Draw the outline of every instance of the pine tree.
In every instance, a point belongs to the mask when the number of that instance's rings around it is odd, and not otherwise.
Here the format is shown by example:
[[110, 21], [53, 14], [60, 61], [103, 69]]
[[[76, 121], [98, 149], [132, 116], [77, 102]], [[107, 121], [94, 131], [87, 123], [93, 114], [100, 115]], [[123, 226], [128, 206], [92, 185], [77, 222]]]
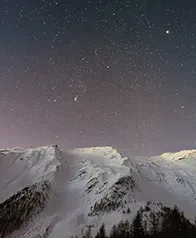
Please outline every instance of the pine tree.
[[133, 218], [132, 229], [132, 237], [135, 238], [144, 238], [144, 231], [142, 221], [142, 215], [140, 211], [138, 211], [134, 219]]
[[144, 236], [147, 237], [148, 237], [148, 225], [146, 220], [143, 221], [143, 222]]
[[130, 214], [130, 208], [128, 206], [127, 213], [128, 214]]
[[150, 229], [150, 235], [154, 237], [156, 237], [159, 229], [159, 219], [157, 215], [158, 214], [156, 214], [153, 212], [151, 212], [150, 215], [150, 226], [151, 224]]
[[125, 222], [121, 221], [118, 225], [117, 229], [118, 235], [119, 237], [128, 238], [130, 237], [131, 232], [130, 225], [127, 219]]
[[101, 226], [99, 231], [95, 237], [96, 238], [106, 238], [105, 226], [103, 222], [102, 226]]
[[112, 229], [110, 233], [110, 238], [117, 238], [118, 236], [118, 231], [116, 226], [115, 224], [112, 228]]
[[181, 215], [178, 208], [176, 207], [178, 206], [175, 206], [172, 211], [171, 213], [171, 217], [172, 227], [173, 234], [176, 234], [176, 237], [179, 238], [181, 237]]

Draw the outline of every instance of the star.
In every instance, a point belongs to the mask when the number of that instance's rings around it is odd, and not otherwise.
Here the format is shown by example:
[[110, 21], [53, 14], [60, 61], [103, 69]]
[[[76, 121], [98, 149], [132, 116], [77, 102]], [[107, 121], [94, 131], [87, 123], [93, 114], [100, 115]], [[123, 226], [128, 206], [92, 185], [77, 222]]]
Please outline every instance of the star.
[[74, 98], [74, 102], [77, 102], [79, 100], [79, 96], [77, 94]]
[[153, 155], [188, 147], [195, 141], [195, 106], [196, 70], [195, 61], [196, 53], [195, 40], [196, 36], [195, 25], [196, 18], [193, 10], [196, 6], [196, 2], [192, 1], [192, 10], [189, 4], [181, 4], [179, 0], [168, 1], [166, 5], [163, 0], [153, 6], [149, 16], [148, 11], [149, 5], [145, 0], [141, 7], [136, 1], [123, 0], [103, 1], [92, 1], [88, 0], [78, 1], [69, 0], [65, 1], [56, 0], [52, 1], [40, 0], [26, 1], [18, 1], [17, 5], [10, 1], [2, 0], [0, 4], [0, 9], [5, 9], [0, 20], [0, 117], [0, 147], [11, 147], [20, 144], [38, 146], [50, 143], [57, 140], [62, 149], [75, 147], [112, 145], [133, 155]]

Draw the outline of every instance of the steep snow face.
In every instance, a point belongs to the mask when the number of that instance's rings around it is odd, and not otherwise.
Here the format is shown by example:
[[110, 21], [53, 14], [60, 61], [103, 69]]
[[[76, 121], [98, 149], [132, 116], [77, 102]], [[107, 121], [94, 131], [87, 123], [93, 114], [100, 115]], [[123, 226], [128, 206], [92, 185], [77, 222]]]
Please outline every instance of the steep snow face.
[[[67, 191], [67, 183], [72, 174], [69, 168], [69, 163], [72, 159], [74, 160], [73, 156], [69, 153], [65, 153], [59, 150], [57, 145], [37, 148], [21, 149], [20, 148], [3, 150], [0, 153], [0, 166], [1, 170], [0, 187], [1, 191], [0, 196], [0, 221], [7, 219], [8, 223], [14, 219], [4, 218], [5, 211], [5, 207], [9, 208], [13, 207], [13, 211], [17, 211], [17, 214], [23, 213], [21, 220], [21, 223], [15, 224], [7, 224], [14, 229], [17, 227], [21, 229], [19, 231], [13, 230], [13, 234], [8, 237], [33, 237], [39, 234], [42, 234], [46, 232], [53, 216], [59, 212], [61, 204], [66, 203], [65, 207], [65, 212], [69, 204], [65, 197], [69, 198], [69, 195]], [[4, 235], [0, 231], [0, 235], [4, 238]]]
[[0, 151], [0, 166], [1, 170], [0, 175], [0, 202], [1, 202], [8, 198], [13, 194], [27, 186], [40, 181], [45, 180], [51, 180], [54, 173], [56, 169], [57, 163], [55, 153], [55, 147], [51, 146], [52, 147], [47, 147], [24, 149], [17, 149], [19, 148], [8, 150], [4, 150]]
[[80, 195], [75, 199], [79, 199], [82, 197], [86, 197], [85, 199], [90, 206], [95, 204], [94, 203], [99, 200], [110, 191], [107, 190], [112, 187], [119, 179], [125, 176], [129, 176], [129, 168], [122, 164], [126, 158], [123, 158], [116, 150], [111, 147], [92, 147], [94, 148], [77, 149], [72, 152], [76, 157], [80, 158], [79, 163], [81, 164], [81, 168], [76, 173], [70, 180], [69, 188], [77, 190]]
[[15, 237], [32, 238], [38, 235], [51, 238], [62, 238], [80, 234], [86, 227], [91, 226], [95, 233], [103, 221], [109, 230], [113, 224], [117, 223], [122, 219], [130, 219], [141, 206], [145, 207], [147, 201], [151, 201], [155, 209], [159, 209], [161, 204], [168, 206], [176, 205], [185, 211], [185, 215], [190, 218], [196, 215], [196, 197], [195, 193], [196, 189], [196, 151], [183, 151], [175, 153], [166, 153], [162, 155], [153, 157], [139, 157], [131, 158], [123, 157], [117, 150], [110, 147], [101, 147], [81, 148], [66, 152], [60, 151], [57, 146], [50, 146], [46, 147], [25, 149], [13, 149], [0, 151], [0, 166], [1, 170], [0, 177], [0, 203], [8, 199], [15, 193], [19, 192], [28, 186], [30, 188], [36, 184], [41, 184], [46, 181], [50, 182], [51, 190], [49, 202], [44, 207], [36, 216], [19, 231], [15, 231], [11, 237]]

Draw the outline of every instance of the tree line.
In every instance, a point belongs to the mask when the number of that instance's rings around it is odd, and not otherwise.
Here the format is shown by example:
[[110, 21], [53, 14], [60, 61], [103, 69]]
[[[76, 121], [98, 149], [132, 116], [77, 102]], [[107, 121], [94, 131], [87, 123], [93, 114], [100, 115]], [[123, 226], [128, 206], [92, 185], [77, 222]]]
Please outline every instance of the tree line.
[[[189, 220], [185, 218], [184, 213], [177, 208], [176, 206], [172, 208], [164, 207], [164, 206], [157, 212], [149, 212], [148, 219], [144, 219], [142, 207], [136, 214], [132, 221], [121, 221], [118, 225], [114, 225], [112, 229], [109, 234], [106, 234], [105, 226], [103, 223], [99, 230], [95, 237], [96, 238], [196, 238], [196, 224], [192, 224]], [[82, 237], [83, 238], [93, 238], [91, 232], [90, 227]]]

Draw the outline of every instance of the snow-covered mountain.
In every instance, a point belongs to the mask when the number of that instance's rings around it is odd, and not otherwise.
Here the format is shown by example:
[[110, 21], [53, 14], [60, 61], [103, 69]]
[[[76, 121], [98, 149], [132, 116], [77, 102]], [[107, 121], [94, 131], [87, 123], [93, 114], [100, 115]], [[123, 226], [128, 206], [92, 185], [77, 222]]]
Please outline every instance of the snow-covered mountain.
[[61, 151], [56, 144], [46, 147], [23, 149], [18, 148], [4, 150], [0, 150], [0, 237], [23, 238], [33, 238], [37, 237], [62, 238], [69, 237], [73, 235], [79, 235], [88, 227], [92, 227], [92, 231], [96, 232], [101, 224], [104, 222], [108, 230], [122, 219], [132, 218], [140, 207], [153, 209], [154, 210], [160, 209], [162, 205], [169, 206], [176, 205], [185, 212], [185, 214], [191, 221], [196, 215], [196, 150], [182, 151], [175, 153], [165, 153], [159, 156], [151, 157], [123, 157], [117, 150], [110, 147], [99, 147], [76, 149], [72, 151]]

